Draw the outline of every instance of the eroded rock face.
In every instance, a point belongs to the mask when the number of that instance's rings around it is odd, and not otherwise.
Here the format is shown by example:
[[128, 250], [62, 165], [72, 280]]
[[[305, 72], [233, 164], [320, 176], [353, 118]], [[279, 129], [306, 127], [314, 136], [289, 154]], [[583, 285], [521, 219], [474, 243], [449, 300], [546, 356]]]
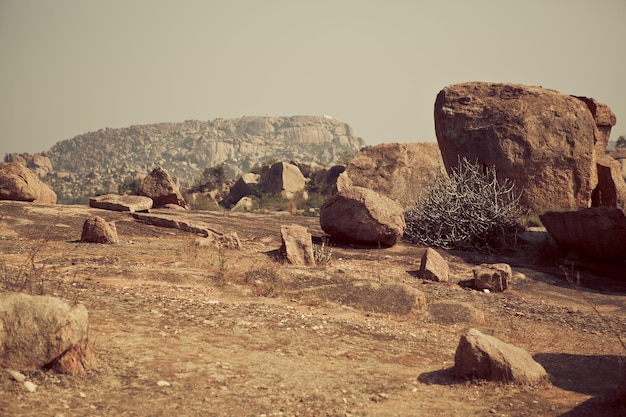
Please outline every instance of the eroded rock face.
[[597, 160], [598, 184], [592, 195], [592, 207], [616, 207], [626, 211], [626, 182], [622, 175], [622, 167], [621, 163], [607, 155], [601, 154]]
[[443, 169], [443, 163], [439, 149], [436, 143], [387, 143], [364, 149], [358, 152], [346, 167], [345, 172], [341, 174], [342, 180], [338, 182], [338, 191], [347, 186], [357, 186], [371, 189], [399, 202], [404, 207], [414, 204], [424, 188], [431, 180], [434, 175]]
[[0, 331], [0, 367], [24, 370], [37, 369], [57, 361], [56, 366], [58, 371], [74, 373], [79, 372], [87, 365], [94, 363], [91, 359], [83, 363], [82, 356], [74, 357], [74, 361], [69, 361], [69, 357], [61, 360], [62, 355], [76, 348], [72, 355], [82, 352], [93, 355], [88, 344], [88, 311], [82, 304], [71, 306], [58, 298], [47, 296], [33, 296], [22, 293], [0, 293], [0, 322], [4, 331]]
[[20, 163], [13, 162], [7, 163], [0, 163], [0, 199], [5, 200], [25, 201], [43, 204], [56, 204], [57, 196], [55, 192], [47, 185], [41, 181], [35, 173]]
[[617, 208], [595, 207], [576, 211], [560, 212], [546, 212], [539, 217], [550, 235], [558, 245], [565, 249], [574, 251], [584, 256], [599, 260], [621, 260], [626, 259], [626, 217], [623, 211]]
[[109, 223], [104, 219], [98, 216], [87, 219], [84, 223], [81, 238], [81, 242], [89, 243], [112, 244], [117, 244], [119, 241], [116, 228], [113, 222]]
[[503, 342], [491, 336], [482, 333], [475, 329], [469, 329], [461, 338], [455, 354], [455, 361], [454, 370], [456, 374], [463, 377], [526, 384], [535, 384], [547, 382], [548, 376], [544, 368], [538, 363], [523, 349]]
[[574, 209], [588, 207], [591, 202], [591, 195], [597, 184], [595, 145], [601, 139], [595, 118], [583, 100], [548, 89], [514, 84], [505, 84], [472, 82], [449, 86], [440, 91], [435, 101], [435, 128], [444, 163], [448, 172], [457, 165], [459, 157], [496, 167], [499, 177], [513, 179], [519, 188], [524, 190], [521, 203], [537, 212], [549, 209]]
[[186, 208], [187, 204], [179, 190], [179, 188], [166, 171], [160, 167], [155, 167], [151, 173], [142, 180], [138, 192], [139, 195], [148, 197], [152, 199], [154, 207], [163, 207], [169, 204], [174, 204]]
[[397, 202], [374, 191], [361, 187], [351, 187], [337, 193], [320, 208], [320, 221], [321, 227], [327, 234], [342, 241], [392, 246], [400, 240], [404, 232], [405, 224], [403, 207]]
[[139, 211], [147, 211], [152, 208], [153, 202], [151, 198], [143, 196], [131, 195], [126, 195], [109, 194], [89, 198], [89, 207], [115, 211], [123, 211], [132, 213]]

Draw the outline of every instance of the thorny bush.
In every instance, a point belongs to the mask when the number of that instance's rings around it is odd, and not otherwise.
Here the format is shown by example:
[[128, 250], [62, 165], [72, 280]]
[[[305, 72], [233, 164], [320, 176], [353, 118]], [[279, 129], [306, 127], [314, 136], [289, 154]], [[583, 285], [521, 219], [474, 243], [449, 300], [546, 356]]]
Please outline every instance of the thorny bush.
[[516, 193], [514, 184], [510, 179], [498, 180], [495, 167], [485, 167], [478, 163], [471, 163], [464, 157], [449, 176], [442, 172], [436, 174], [415, 204], [407, 209], [405, 213], [406, 226], [405, 237], [411, 242], [425, 246], [492, 253], [512, 248], [516, 245], [518, 233], [523, 230], [520, 220], [524, 212], [519, 203], [521, 194]]

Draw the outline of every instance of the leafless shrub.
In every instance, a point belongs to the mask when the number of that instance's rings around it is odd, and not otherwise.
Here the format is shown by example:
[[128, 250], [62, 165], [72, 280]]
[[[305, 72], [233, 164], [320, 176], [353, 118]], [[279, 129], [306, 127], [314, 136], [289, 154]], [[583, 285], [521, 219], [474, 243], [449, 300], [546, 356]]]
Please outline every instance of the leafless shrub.
[[425, 246], [493, 253], [502, 251], [515, 246], [517, 242], [517, 234], [523, 229], [520, 225], [520, 218], [525, 214], [519, 203], [520, 195], [516, 192], [514, 183], [508, 179], [501, 180], [497, 178], [495, 167], [484, 167], [477, 162], [472, 164], [464, 157], [450, 176], [440, 173], [434, 176], [430, 185], [426, 187], [423, 196], [405, 212], [406, 226], [405, 235], [408, 241]]

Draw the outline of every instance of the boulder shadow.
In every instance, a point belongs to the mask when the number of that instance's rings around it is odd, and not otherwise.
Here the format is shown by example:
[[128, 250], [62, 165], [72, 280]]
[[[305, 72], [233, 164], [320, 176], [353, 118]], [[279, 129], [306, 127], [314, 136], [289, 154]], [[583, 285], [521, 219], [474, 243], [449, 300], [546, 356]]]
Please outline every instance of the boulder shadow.
[[454, 372], [453, 367], [449, 367], [444, 369], [428, 372], [421, 373], [418, 377], [418, 381], [425, 384], [434, 385], [450, 386], [464, 383], [466, 380], [458, 376]]
[[558, 417], [565, 417], [602, 416], [609, 417], [626, 416], [626, 399], [622, 394], [621, 401], [618, 401], [617, 390], [622, 375], [626, 374], [626, 358], [615, 355], [587, 355], [565, 354], [560, 353], [554, 354], [540, 353], [532, 357], [544, 367], [549, 375], [553, 385], [566, 390], [594, 396], [578, 406]]

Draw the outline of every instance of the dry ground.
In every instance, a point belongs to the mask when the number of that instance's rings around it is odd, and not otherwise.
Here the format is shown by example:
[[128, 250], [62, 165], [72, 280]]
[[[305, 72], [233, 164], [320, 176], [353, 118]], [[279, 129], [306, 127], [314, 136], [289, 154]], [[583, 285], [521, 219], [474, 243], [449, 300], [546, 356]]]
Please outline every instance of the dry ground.
[[[40, 206], [15, 202], [0, 202], [0, 288], [22, 286], [25, 292], [54, 294], [86, 305], [90, 313], [90, 336], [101, 365], [84, 375], [68, 376], [39, 370], [25, 373], [39, 388], [31, 394], [0, 369], [0, 416], [409, 416], [551, 416], [626, 415], [611, 398], [623, 368], [624, 349], [618, 337], [626, 331], [626, 282], [623, 264], [613, 265], [610, 279], [576, 270], [569, 274], [580, 282], [578, 290], [569, 285], [561, 268], [535, 266], [546, 261], [546, 247], [528, 247], [506, 257], [494, 258], [452, 251], [443, 253], [451, 264], [451, 283], [422, 282], [416, 275], [424, 248], [402, 243], [387, 249], [333, 245], [331, 263], [313, 268], [294, 267], [277, 260], [281, 224], [303, 224], [317, 237], [322, 237], [318, 219], [274, 214], [193, 213], [184, 215], [225, 232], [238, 232], [243, 250], [216, 250], [197, 245], [195, 237], [181, 231], [145, 225], [122, 213], [72, 206]], [[528, 350], [550, 373], [551, 383], [535, 387], [459, 380], [450, 372], [460, 335], [471, 326]], [[510, 262], [515, 274], [512, 288], [503, 293], [480, 293], [467, 287], [474, 264], [498, 261]], [[472, 323], [470, 318], [456, 317], [456, 324], [445, 321], [456, 313], [437, 314], [411, 309], [411, 288], [423, 291], [429, 306], [438, 301], [453, 300], [470, 303], [485, 314], [485, 323]], [[78, 244], [84, 220], [95, 214], [116, 222], [120, 245]]]

